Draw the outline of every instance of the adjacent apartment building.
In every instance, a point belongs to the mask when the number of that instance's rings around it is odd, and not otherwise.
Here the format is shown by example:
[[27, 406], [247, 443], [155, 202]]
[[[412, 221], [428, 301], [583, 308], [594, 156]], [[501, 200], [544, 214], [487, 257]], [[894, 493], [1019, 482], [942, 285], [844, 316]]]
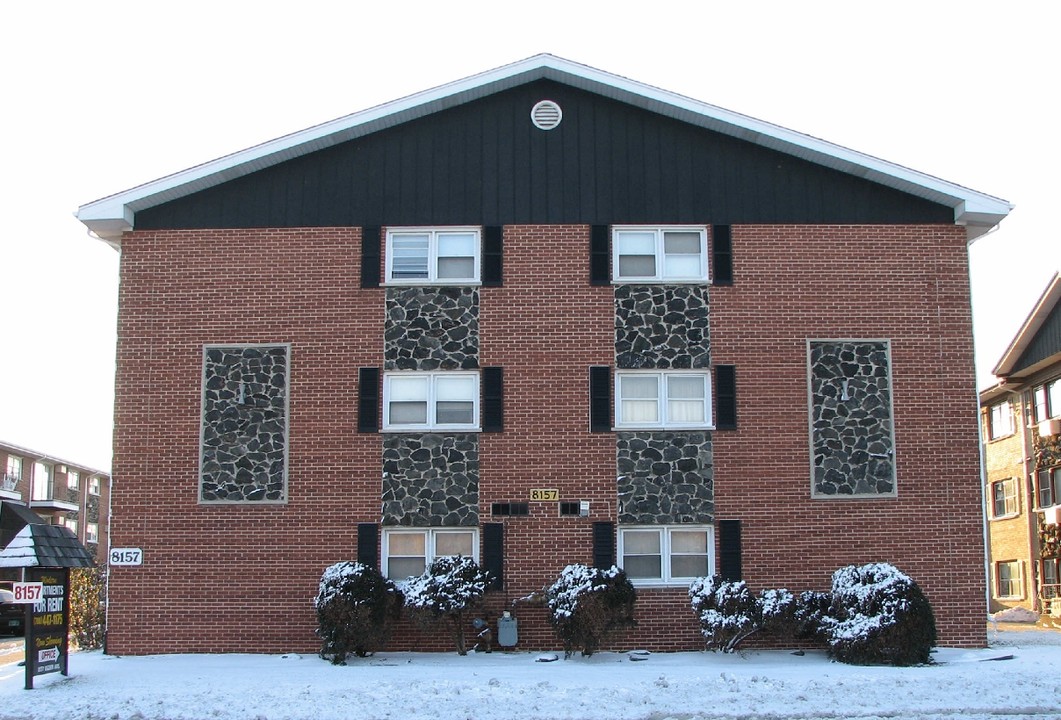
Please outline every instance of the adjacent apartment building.
[[981, 417], [984, 451], [989, 548], [991, 611], [1017, 606], [1061, 617], [1061, 431], [1061, 276], [1055, 275], [993, 370], [999, 382], [980, 393]]
[[[0, 442], [0, 467], [4, 468], [0, 487], [0, 500], [26, 508], [36, 514], [45, 522], [68, 527], [101, 565], [106, 562], [110, 476], [107, 472], [11, 444]], [[4, 544], [10, 539], [7, 535], [21, 529], [27, 516], [14, 510], [10, 522], [5, 518], [2, 524]]]
[[[313, 598], [324, 567], [358, 558], [397, 580], [421, 572], [437, 555], [470, 554], [495, 574], [486, 617], [514, 612], [522, 648], [556, 647], [542, 608], [519, 602], [572, 563], [622, 566], [639, 588], [638, 626], [619, 641], [662, 651], [703, 647], [686, 593], [692, 578], [717, 572], [759, 588], [827, 589], [832, 571], [851, 562], [891, 561], [920, 581], [935, 607], [943, 644], [974, 647], [985, 644], [982, 509], [966, 245], [999, 224], [1011, 207], [1003, 200], [761, 121], [553, 56], [540, 55], [250, 148], [80, 207], [79, 219], [121, 253], [112, 545], [143, 549], [143, 565], [111, 568], [108, 649], [117, 653], [315, 650]], [[446, 648], [449, 640], [409, 625], [394, 638], [396, 648]]]

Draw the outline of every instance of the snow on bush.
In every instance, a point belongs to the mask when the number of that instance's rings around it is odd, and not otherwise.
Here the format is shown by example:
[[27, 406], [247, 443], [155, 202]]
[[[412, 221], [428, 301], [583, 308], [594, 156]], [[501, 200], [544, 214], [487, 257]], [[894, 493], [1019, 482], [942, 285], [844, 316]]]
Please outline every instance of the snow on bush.
[[903, 666], [927, 663], [937, 638], [932, 609], [920, 588], [913, 580], [888, 563], [872, 563], [864, 565], [843, 567], [835, 572], [832, 579], [832, 598], [829, 614], [822, 618], [822, 627], [832, 657], [846, 663], [863, 665], [880, 664]]
[[462, 556], [443, 556], [434, 560], [421, 576], [406, 581], [402, 588], [405, 595], [406, 606], [422, 625], [431, 625], [440, 622], [449, 622], [453, 633], [458, 655], [467, 655], [465, 636], [465, 615], [480, 606], [491, 581], [490, 574], [470, 558]]
[[564, 568], [559, 577], [545, 592], [546, 604], [550, 612], [550, 621], [565, 650], [565, 657], [569, 657], [578, 648], [584, 656], [591, 656], [611, 634], [619, 630], [636, 624], [633, 616], [637, 593], [624, 572], [615, 567], [605, 570], [574, 563]]
[[697, 578], [691, 585], [688, 592], [692, 607], [699, 620], [708, 648], [729, 653], [735, 650], [741, 641], [761, 628], [763, 621], [763, 607], [743, 581], [726, 581], [717, 575], [709, 578]]
[[348, 655], [352, 653], [360, 657], [370, 655], [384, 646], [399, 615], [403, 599], [401, 593], [393, 583], [382, 576], [375, 568], [355, 562], [341, 562], [324, 569], [315, 601], [318, 622], [317, 634], [323, 640], [319, 656], [330, 659], [334, 664], [344, 664]]

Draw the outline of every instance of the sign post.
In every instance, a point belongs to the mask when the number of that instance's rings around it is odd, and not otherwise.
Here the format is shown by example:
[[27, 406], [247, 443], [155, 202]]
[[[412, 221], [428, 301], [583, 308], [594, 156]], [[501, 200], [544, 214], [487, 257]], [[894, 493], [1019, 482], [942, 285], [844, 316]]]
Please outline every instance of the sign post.
[[31, 604], [27, 604], [27, 620], [25, 630], [25, 689], [33, 689], [34, 676], [57, 672], [67, 676], [69, 611], [69, 568], [40, 568], [32, 567], [24, 569], [24, 578], [29, 583], [40, 583], [40, 598]]

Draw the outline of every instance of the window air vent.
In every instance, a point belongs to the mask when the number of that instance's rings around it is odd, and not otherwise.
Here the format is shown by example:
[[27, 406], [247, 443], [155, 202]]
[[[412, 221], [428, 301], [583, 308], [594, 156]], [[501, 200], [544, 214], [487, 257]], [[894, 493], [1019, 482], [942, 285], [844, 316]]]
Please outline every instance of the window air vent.
[[556, 128], [560, 123], [562, 119], [562, 111], [558, 104], [550, 100], [543, 100], [534, 105], [531, 112], [531, 118], [534, 126], [542, 130], [550, 130]]

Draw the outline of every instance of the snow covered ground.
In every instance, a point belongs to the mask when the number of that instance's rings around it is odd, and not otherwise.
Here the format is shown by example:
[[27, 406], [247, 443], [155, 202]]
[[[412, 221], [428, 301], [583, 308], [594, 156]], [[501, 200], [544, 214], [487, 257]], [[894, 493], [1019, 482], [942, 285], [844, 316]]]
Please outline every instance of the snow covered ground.
[[1061, 718], [1061, 631], [1034, 629], [989, 630], [990, 648], [983, 650], [938, 649], [935, 666], [912, 668], [865, 668], [832, 663], [820, 651], [798, 656], [785, 651], [748, 652], [741, 656], [706, 653], [654, 654], [636, 663], [627, 654], [601, 653], [590, 657], [539, 663], [542, 653], [442, 654], [384, 653], [339, 667], [311, 655], [189, 655], [114, 657], [97, 652], [72, 654], [69, 677], [54, 675], [37, 677], [34, 691], [24, 690], [24, 669], [13, 664], [0, 665], [0, 720], [281, 720], [356, 719], [507, 720], [513, 718], [549, 720], [681, 720], [755, 718], [808, 720], [812, 718], [994, 720], [1005, 718]]

